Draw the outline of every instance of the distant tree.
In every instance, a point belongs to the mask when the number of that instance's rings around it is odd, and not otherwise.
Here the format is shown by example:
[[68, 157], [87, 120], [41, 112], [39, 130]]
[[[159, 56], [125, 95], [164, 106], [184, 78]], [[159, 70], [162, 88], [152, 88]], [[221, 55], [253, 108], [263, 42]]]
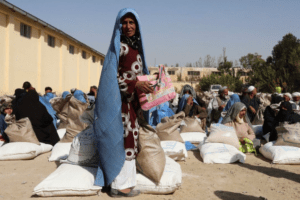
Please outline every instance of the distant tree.
[[192, 67], [192, 63], [188, 63], [187, 62], [186, 67]]
[[[282, 40], [278, 42], [278, 44], [274, 46], [272, 53], [272, 60], [273, 66], [276, 72], [276, 76], [280, 82], [281, 84], [286, 83], [289, 91], [295, 91], [300, 89], [300, 40], [296, 38], [293, 34], [289, 33], [284, 36]], [[270, 57], [268, 61], [271, 61]]]
[[228, 87], [230, 91], [236, 92], [240, 92], [243, 84], [243, 82], [236, 77], [234, 77], [228, 74], [223, 74], [219, 75], [215, 74], [211, 74], [211, 75], [204, 77], [201, 79], [199, 84], [202, 91], [206, 91], [209, 90], [211, 84], [219, 84], [223, 86], [227, 86]]
[[200, 57], [198, 61], [196, 61], [196, 66], [202, 68], [203, 66], [202, 62], [202, 58]]
[[179, 67], [179, 65], [180, 64], [176, 63], [175, 67]]
[[163, 65], [166, 67], [168, 67], [167, 63]]
[[226, 73], [232, 76], [234, 76], [232, 65], [233, 67], [233, 65], [232, 61], [227, 61], [227, 57], [224, 57], [224, 61], [219, 63], [218, 70], [223, 73]]
[[[249, 69], [251, 70], [247, 73], [248, 77], [248, 81], [250, 85], [253, 85], [261, 91], [264, 92], [270, 92], [270, 93], [274, 92], [276, 84], [275, 83], [276, 75], [272, 62], [268, 63], [261, 59], [261, 56], [256, 53], [254, 54], [248, 53], [247, 55], [240, 58], [240, 62], [244, 69]], [[241, 70], [237, 73], [240, 74], [243, 70]]]
[[204, 60], [203, 65], [203, 66], [207, 68], [210, 67], [216, 67], [215, 58], [216, 57], [212, 57], [209, 55], [207, 55]]
[[253, 69], [265, 61], [261, 59], [261, 56], [256, 53], [253, 54], [249, 53], [245, 56], [241, 57], [239, 61], [240, 61], [241, 65], [244, 69]]

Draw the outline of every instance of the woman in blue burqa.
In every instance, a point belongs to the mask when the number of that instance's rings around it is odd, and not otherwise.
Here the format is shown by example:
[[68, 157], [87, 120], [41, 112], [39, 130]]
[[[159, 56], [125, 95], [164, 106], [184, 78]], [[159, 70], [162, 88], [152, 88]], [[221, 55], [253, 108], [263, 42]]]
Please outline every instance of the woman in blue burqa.
[[137, 88], [143, 92], [152, 94], [153, 90], [149, 82], [137, 81], [136, 77], [140, 75], [149, 74], [146, 63], [142, 39], [141, 24], [135, 9], [125, 8], [118, 13], [109, 49], [106, 55], [102, 71], [95, 104], [94, 125], [95, 139], [97, 143], [97, 149], [99, 153], [99, 162], [95, 185], [104, 186], [111, 186], [110, 195], [114, 197], [126, 197], [139, 195], [139, 191], [133, 189], [136, 184], [136, 168], [135, 159], [138, 153], [138, 146], [139, 126], [137, 118], [143, 118], [143, 114], [140, 107], [136, 91]]

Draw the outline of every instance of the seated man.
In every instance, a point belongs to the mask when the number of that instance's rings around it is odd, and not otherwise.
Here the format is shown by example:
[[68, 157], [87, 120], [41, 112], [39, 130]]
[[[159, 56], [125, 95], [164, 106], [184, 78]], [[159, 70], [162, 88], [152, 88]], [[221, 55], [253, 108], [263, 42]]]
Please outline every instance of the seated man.
[[221, 113], [229, 100], [228, 91], [227, 86], [223, 87], [219, 90], [219, 96], [215, 97], [212, 102], [211, 122], [212, 123], [218, 123], [219, 120], [221, 116]]
[[284, 93], [284, 97], [283, 95], [284, 101], [289, 102], [290, 102], [291, 106], [292, 104], [292, 109], [294, 110], [298, 109], [297, 108], [296, 104], [292, 101], [291, 102], [292, 98], [292, 95], [289, 93]]
[[46, 87], [45, 90], [45, 95], [48, 93], [52, 93], [52, 88], [50, 87]]
[[191, 95], [186, 95], [181, 99], [185, 98], [186, 100], [186, 104], [183, 110], [185, 112], [185, 116], [196, 117], [201, 119], [201, 127], [204, 131], [206, 127], [206, 119], [208, 115], [206, 109], [199, 106], [197, 102], [195, 101]]
[[250, 86], [247, 91], [248, 92], [248, 96], [244, 97], [242, 101], [246, 106], [247, 110], [247, 114], [249, 118], [251, 123], [252, 123], [259, 108], [259, 106], [261, 103], [259, 98], [257, 96], [256, 98], [257, 91], [255, 87], [254, 86]]

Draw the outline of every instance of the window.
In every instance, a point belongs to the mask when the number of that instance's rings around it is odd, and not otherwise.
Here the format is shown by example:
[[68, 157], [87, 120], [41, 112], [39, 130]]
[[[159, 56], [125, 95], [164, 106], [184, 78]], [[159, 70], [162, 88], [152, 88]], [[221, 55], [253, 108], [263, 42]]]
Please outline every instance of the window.
[[69, 45], [69, 52], [70, 54], [74, 54], [74, 46], [73, 45]]
[[171, 75], [175, 75], [175, 71], [168, 71], [168, 74]]
[[92, 56], [92, 60], [95, 64], [96, 60], [96, 57], [94, 56]]
[[192, 75], [199, 76], [200, 74], [200, 72], [198, 71], [188, 71], [188, 75]]
[[101, 63], [100, 61], [101, 66], [103, 66], [103, 59], [101, 59]]
[[86, 52], [84, 51], [82, 51], [82, 58], [86, 59]]
[[55, 47], [55, 37], [48, 35], [48, 45], [52, 47]]
[[22, 23], [20, 23], [20, 35], [25, 36], [23, 37], [31, 38], [31, 27]]

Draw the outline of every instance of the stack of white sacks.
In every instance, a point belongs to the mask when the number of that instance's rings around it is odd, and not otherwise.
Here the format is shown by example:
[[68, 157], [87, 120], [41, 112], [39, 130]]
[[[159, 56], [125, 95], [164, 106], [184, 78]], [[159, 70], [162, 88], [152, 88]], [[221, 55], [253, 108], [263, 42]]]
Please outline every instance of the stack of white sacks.
[[201, 157], [202, 157], [204, 163], [210, 164], [219, 163], [223, 164], [228, 163], [233, 163], [238, 161], [244, 163], [246, 158], [245, 154], [239, 151], [239, 141], [237, 136], [233, 127], [229, 127], [221, 124], [211, 124], [211, 131], [209, 137], [199, 144], [198, 149], [199, 147]]
[[[40, 196], [75, 196], [94, 195], [98, 194], [102, 188], [94, 185], [97, 169], [98, 158], [99, 158], [93, 136], [93, 126], [90, 121], [88, 127], [76, 136], [71, 144], [67, 143], [59, 143], [55, 146], [49, 159], [49, 161], [60, 161], [61, 165], [51, 174], [44, 180], [34, 188], [33, 194]], [[155, 183], [141, 173], [138, 173], [136, 178], [137, 184], [135, 188], [139, 190], [143, 193], [158, 194], [167, 194], [175, 192], [181, 185], [182, 174], [180, 165], [170, 158], [166, 156], [166, 163], [159, 183]]]
[[293, 124], [289, 124], [285, 123], [277, 127], [276, 129], [278, 133], [278, 137], [277, 141], [275, 141], [269, 142], [260, 148], [259, 150], [262, 155], [268, 159], [272, 160], [272, 163], [277, 164], [300, 164], [300, 123]]

